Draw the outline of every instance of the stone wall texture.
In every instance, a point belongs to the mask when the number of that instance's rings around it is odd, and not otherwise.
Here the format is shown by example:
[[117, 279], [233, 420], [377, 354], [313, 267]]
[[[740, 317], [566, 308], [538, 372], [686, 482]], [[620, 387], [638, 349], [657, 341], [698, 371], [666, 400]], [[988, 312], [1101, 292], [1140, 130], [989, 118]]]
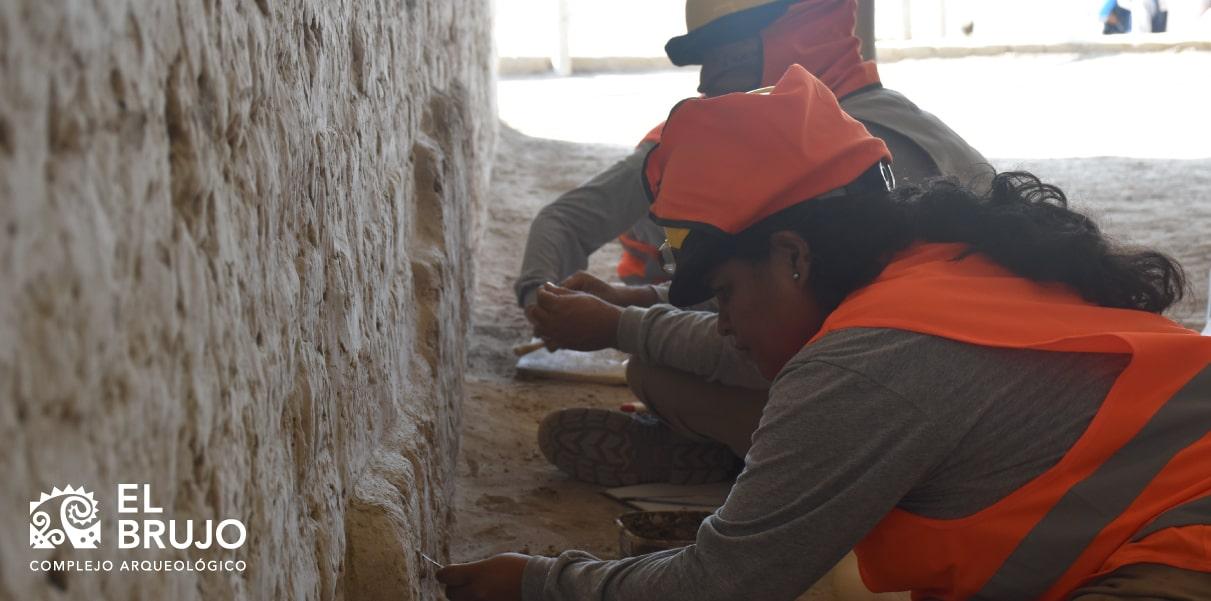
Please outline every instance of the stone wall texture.
[[[474, 245], [495, 135], [489, 0], [7, 0], [0, 3], [0, 545], [0, 599], [208, 600], [213, 599], [435, 599], [439, 588], [417, 551], [445, 558]], [[117, 549], [117, 483], [146, 483], [164, 518], [180, 521], [237, 518], [247, 524], [247, 540], [241, 549]], [[67, 484], [94, 492], [103, 526], [100, 549], [37, 550], [28, 543], [30, 501]], [[231, 559], [247, 561], [246, 572], [143, 573], [31, 570], [32, 560]]]

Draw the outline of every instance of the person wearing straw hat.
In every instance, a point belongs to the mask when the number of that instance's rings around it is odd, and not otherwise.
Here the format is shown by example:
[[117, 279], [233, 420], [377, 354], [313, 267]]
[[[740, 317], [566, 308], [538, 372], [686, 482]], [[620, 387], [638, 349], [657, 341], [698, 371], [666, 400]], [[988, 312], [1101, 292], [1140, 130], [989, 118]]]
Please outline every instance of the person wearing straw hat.
[[671, 113], [662, 140], [644, 162], [653, 219], [665, 229], [673, 266], [670, 302], [684, 307], [713, 298], [718, 304], [718, 326], [774, 383], [742, 471], [724, 505], [704, 521], [689, 547], [607, 562], [574, 550], [552, 558], [509, 554], [445, 568], [437, 574], [451, 600], [792, 600], [855, 547], [864, 581], [874, 591], [912, 590], [913, 598], [1015, 600], [1211, 599], [1211, 341], [1162, 317], [1186, 286], [1180, 265], [1156, 251], [1116, 246], [1088, 217], [1068, 208], [1063, 192], [1027, 173], [998, 173], [987, 192], [975, 193], [946, 180], [890, 192], [878, 183], [888, 147], [842, 111], [828, 87], [794, 65], [771, 91], [682, 101]]
[[[646, 217], [647, 203], [640, 172], [644, 155], [661, 140], [661, 126], [653, 131], [635, 153], [602, 176], [545, 208], [532, 224], [517, 293], [536, 332], [553, 349], [594, 350], [612, 346], [631, 354], [626, 379], [639, 400], [655, 414], [630, 416], [596, 409], [572, 408], [551, 415], [540, 430], [539, 443], [544, 455], [562, 470], [584, 481], [613, 486], [643, 482], [703, 483], [733, 477], [759, 418], [769, 382], [736, 354], [710, 352], [719, 346], [712, 312], [674, 311], [666, 303], [666, 287], [610, 285], [584, 272], [567, 275], [586, 264], [586, 254], [633, 223], [632, 234], [624, 235], [623, 279], [650, 279], [661, 272], [658, 247], [663, 240], [662, 230]], [[665, 50], [676, 65], [702, 64], [700, 92], [709, 97], [774, 83], [790, 64], [800, 64], [829, 87], [846, 111], [889, 147], [897, 179], [911, 184], [939, 174], [982, 186], [991, 170], [983, 157], [947, 126], [900, 95], [881, 86], [875, 62], [863, 60], [855, 30], [856, 0], [687, 0], [687, 34], [669, 40]], [[559, 302], [551, 296], [569, 291], [587, 292], [626, 310], [619, 315], [577, 312], [588, 304]], [[603, 456], [618, 456], [605, 447], [629, 449], [620, 462], [603, 462]], [[660, 457], [675, 457], [675, 464], [652, 460]], [[567, 276], [558, 288], [545, 285]]]

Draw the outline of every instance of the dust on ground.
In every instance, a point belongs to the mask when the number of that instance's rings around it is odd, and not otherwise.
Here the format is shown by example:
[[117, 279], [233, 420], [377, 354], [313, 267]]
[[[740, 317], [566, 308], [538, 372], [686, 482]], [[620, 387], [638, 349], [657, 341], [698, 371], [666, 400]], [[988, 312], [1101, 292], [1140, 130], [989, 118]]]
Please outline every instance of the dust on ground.
[[[512, 346], [530, 339], [531, 329], [517, 305], [512, 286], [519, 269], [529, 225], [538, 210], [564, 191], [579, 185], [630, 152], [625, 147], [590, 145], [529, 138], [503, 125], [499, 139], [486, 229], [477, 256], [478, 281], [474, 305], [456, 497], [456, 521], [452, 543], [452, 560], [464, 561], [510, 550], [550, 555], [566, 549], [579, 548], [607, 558], [617, 555], [617, 536], [612, 522], [625, 508], [601, 495], [600, 488], [572, 481], [546, 462], [537, 448], [537, 425], [547, 413], [560, 408], [582, 406], [616, 408], [631, 397], [626, 387], [515, 379]], [[592, 256], [589, 271], [608, 279], [621, 250], [613, 243]]]
[[[613, 520], [627, 509], [601, 495], [598, 487], [577, 483], [546, 463], [536, 445], [537, 425], [544, 415], [559, 408], [581, 406], [613, 408], [631, 399], [626, 388], [514, 379], [512, 345], [529, 339], [530, 331], [512, 292], [530, 222], [539, 208], [629, 153], [630, 147], [594, 145], [530, 137], [502, 125], [495, 165], [487, 226], [477, 257], [478, 279], [469, 351], [469, 368], [457, 486], [451, 561], [467, 561], [506, 551], [552, 554], [575, 547], [608, 559], [617, 555], [618, 537]], [[1189, 327], [1202, 329], [1211, 258], [1211, 158], [1178, 159], [1156, 158], [1090, 157], [1057, 159], [991, 159], [998, 169], [1027, 169], [1064, 189], [1075, 207], [1092, 215], [1116, 240], [1156, 248], [1178, 259], [1186, 269], [1193, 290], [1169, 315]], [[589, 271], [610, 280], [620, 248], [612, 243], [593, 256]], [[828, 584], [817, 585], [804, 599], [832, 599]], [[1165, 130], [1156, 135], [1180, 138], [1189, 132]], [[1149, 139], [1149, 147], [1164, 147], [1164, 140]], [[967, 115], [961, 119], [969, 127], [980, 122]], [[936, 69], [936, 64], [922, 60], [922, 68]], [[646, 131], [636, 120], [627, 126]], [[995, 127], [1004, 132], [1004, 123], [999, 118]], [[901, 71], [913, 60], [896, 64]], [[1053, 128], [1047, 135], [1064, 136]], [[1113, 108], [1089, 108], [1114, 112]]]

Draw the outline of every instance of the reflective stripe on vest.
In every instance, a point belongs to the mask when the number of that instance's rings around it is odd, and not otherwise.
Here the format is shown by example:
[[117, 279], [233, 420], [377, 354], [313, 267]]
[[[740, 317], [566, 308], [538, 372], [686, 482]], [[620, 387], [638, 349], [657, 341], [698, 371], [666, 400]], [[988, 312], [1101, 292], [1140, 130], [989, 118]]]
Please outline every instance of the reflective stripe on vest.
[[1195, 525], [1211, 525], [1211, 496], [1206, 496], [1178, 506], [1162, 514], [1143, 528], [1132, 538], [1132, 542], [1138, 542], [1162, 529]]
[[874, 282], [850, 295], [829, 317], [813, 341], [835, 330], [862, 327], [902, 329], [983, 346], [1063, 352], [1118, 353], [1132, 355], [1085, 432], [1054, 466], [975, 515], [949, 520], [925, 518], [895, 508], [856, 546], [863, 578], [873, 591], [913, 590], [917, 597], [948, 599], [1059, 600], [1090, 578], [1130, 563], [1159, 563], [1187, 569], [1211, 571], [1211, 527], [1203, 526], [1206, 504], [1191, 502], [1211, 497], [1211, 340], [1151, 313], [1093, 306], [1064, 286], [1038, 284], [1016, 276], [979, 254], [959, 258], [966, 247], [954, 244], [922, 244], [900, 253]]
[[[1022, 541], [997, 572], [972, 599], [982, 601], [1040, 598], [1067, 570], [1099, 532], [1126, 509], [1153, 478], [1178, 452], [1207, 435], [1206, 405], [1211, 403], [1211, 369], [1204, 369], [1167, 402], [1135, 437], [1101, 465], [1094, 473], [1070, 489]], [[1191, 522], [1172, 525], [1211, 524], [1204, 513]], [[1204, 502], [1211, 508], [1211, 498], [1203, 498]], [[1152, 532], [1142, 531], [1137, 536], [1141, 538]]]

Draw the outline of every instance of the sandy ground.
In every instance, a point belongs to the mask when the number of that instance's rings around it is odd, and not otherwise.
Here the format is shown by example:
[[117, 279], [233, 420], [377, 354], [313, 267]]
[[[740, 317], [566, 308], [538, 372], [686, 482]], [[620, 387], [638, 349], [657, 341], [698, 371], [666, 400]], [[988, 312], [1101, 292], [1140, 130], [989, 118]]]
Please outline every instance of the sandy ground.
[[[513, 371], [515, 360], [510, 347], [529, 338], [528, 324], [517, 306], [512, 289], [530, 221], [539, 208], [563, 191], [591, 177], [628, 152], [624, 147], [597, 146], [530, 138], [502, 126], [487, 229], [479, 254], [479, 279], [475, 305], [459, 474], [453, 559], [464, 560], [498, 552], [519, 550], [551, 554], [566, 548], [581, 548], [607, 557], [617, 552], [617, 539], [611, 523], [623, 508], [599, 494], [599, 488], [574, 482], [550, 466], [538, 451], [536, 440], [537, 424], [549, 411], [570, 406], [616, 407], [631, 396], [625, 387], [514, 380]], [[592, 257], [590, 269], [603, 278], [609, 275], [620, 248], [614, 243]]]
[[[597, 488], [573, 482], [545, 462], [534, 443], [538, 423], [548, 411], [569, 406], [615, 407], [630, 398], [626, 388], [514, 380], [511, 346], [529, 337], [528, 325], [515, 305], [511, 286], [518, 269], [530, 220], [541, 206], [630, 152], [628, 146], [587, 144], [531, 137], [505, 126], [502, 131], [496, 159], [488, 227], [480, 251], [463, 434], [451, 560], [466, 561], [504, 550], [551, 554], [566, 548], [581, 548], [607, 558], [617, 554], [617, 536], [612, 520], [626, 509], [600, 495]], [[1211, 149], [1204, 135], [1191, 147], [1190, 133], [1203, 133], [1209, 120], [1187, 111], [1183, 128], [1181, 117], [1166, 113], [1151, 133], [1127, 127], [1136, 140], [1078, 138], [1094, 122], [1119, 114], [1115, 106], [1093, 104], [1080, 111], [1064, 95], [1096, 96], [1087, 89], [1065, 89], [1058, 74], [1046, 76], [1047, 94], [1074, 113], [1043, 118], [1052, 145], [1028, 142], [1041, 139], [1033, 119], [1016, 130], [1006, 126], [1003, 119], [981, 120], [979, 104], [945, 101], [953, 115], [936, 112], [970, 139], [990, 140], [983, 150], [1000, 169], [1025, 168], [1064, 188], [1077, 207], [1094, 215], [1108, 232], [1119, 240], [1155, 247], [1176, 257], [1189, 272], [1193, 293], [1171, 313], [1175, 319], [1201, 330], [1211, 261]], [[1022, 85], [998, 86], [998, 74], [1028, 72], [1030, 65], [1014, 61], [1036, 60], [1041, 68], [1055, 65], [1054, 56], [1035, 59], [958, 59], [950, 61], [905, 61], [892, 65], [895, 77], [908, 82], [946, 68], [965, 74], [965, 95], [977, 89], [1003, 107], [1035, 96]], [[522, 125], [549, 102], [565, 105], [596, 78], [562, 79], [521, 80], [501, 83], [502, 119]], [[644, 132], [653, 122], [635, 93], [615, 103], [616, 109], [580, 126], [566, 123], [559, 136], [574, 139], [589, 130]], [[669, 83], [653, 85], [655, 75], [608, 76], [611, 87], [625, 90], [646, 89], [653, 103], [667, 100]], [[1136, 55], [1117, 57], [1120, 69], [1160, 70], [1172, 68], [1175, 55]], [[620, 250], [613, 244], [594, 255], [590, 271], [608, 278]], [[1211, 55], [1189, 54], [1176, 58], [1183, 69], [1199, 65], [1211, 71]], [[1188, 93], [1186, 83], [1176, 80], [1152, 89], [1159, 98]], [[818, 585], [803, 598], [832, 599], [827, 584]], [[1115, 68], [1115, 58], [1100, 57], [1099, 71]], [[1124, 156], [1098, 157], [1100, 147]], [[1062, 156], [1078, 158], [1045, 158], [1050, 148]], [[683, 91], [692, 90], [692, 84], [681, 81]], [[671, 72], [676, 82], [685, 72]], [[1073, 88], [1085, 85], [1074, 79]]]

